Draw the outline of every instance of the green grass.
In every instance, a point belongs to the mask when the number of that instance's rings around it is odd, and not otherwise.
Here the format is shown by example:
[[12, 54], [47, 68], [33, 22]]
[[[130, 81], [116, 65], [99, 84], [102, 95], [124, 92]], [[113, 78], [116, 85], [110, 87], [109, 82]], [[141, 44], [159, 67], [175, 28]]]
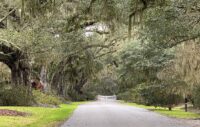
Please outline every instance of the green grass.
[[178, 118], [191, 119], [195, 119], [200, 118], [200, 114], [191, 112], [185, 112], [184, 110], [179, 107], [173, 108], [172, 111], [170, 111], [166, 108], [160, 107], [155, 108], [154, 106], [147, 106], [134, 103], [129, 103], [121, 102], [123, 103], [127, 105], [128, 105], [141, 108], [147, 109], [158, 113], [166, 116]]
[[0, 127], [53, 127], [57, 125], [65, 120], [70, 117], [70, 116], [77, 107], [79, 105], [83, 103], [84, 102], [75, 102], [77, 103], [65, 104], [60, 105], [60, 108], [53, 108], [35, 107], [0, 107], [0, 109], [7, 109], [20, 111], [29, 113], [31, 114], [30, 116], [22, 117], [16, 117], [4, 116], [0, 116]]

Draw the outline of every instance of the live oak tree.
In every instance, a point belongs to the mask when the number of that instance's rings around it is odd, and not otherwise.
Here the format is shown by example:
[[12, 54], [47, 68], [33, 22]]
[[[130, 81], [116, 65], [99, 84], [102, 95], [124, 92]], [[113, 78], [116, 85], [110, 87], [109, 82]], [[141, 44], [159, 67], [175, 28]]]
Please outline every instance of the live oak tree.
[[[178, 53], [177, 59], [179, 60], [175, 62], [176, 68], [170, 70], [162, 73], [168, 73], [168, 71], [171, 78], [163, 77], [165, 78], [160, 79], [158, 75], [160, 70], [162, 70], [168, 67], [168, 65], [173, 64], [171, 61], [173, 61], [176, 55], [176, 51], [177, 45], [187, 42], [195, 47], [191, 48], [192, 52], [199, 46], [190, 43], [192, 42], [199, 43], [199, 1], [183, 1], [165, 1], [165, 3], [157, 6], [146, 7], [142, 14], [142, 20], [138, 23], [142, 26], [135, 25], [134, 29], [129, 28], [129, 36], [131, 35], [130, 32], [131, 30], [135, 30], [140, 32], [139, 37], [141, 39], [135, 38], [137, 39], [135, 43], [140, 43], [132, 48], [127, 48], [128, 50], [125, 49], [122, 53], [122, 59], [124, 66], [120, 70], [120, 75], [122, 79], [122, 84], [126, 85], [121, 88], [133, 87], [137, 86], [137, 84], [144, 82], [151, 84], [152, 81], [161, 80], [174, 84], [174, 88], [178, 87], [182, 89], [182, 94], [178, 91], [173, 93], [178, 93], [181, 95], [185, 94], [185, 96], [190, 93], [192, 84], [197, 80], [191, 78], [190, 74], [195, 74], [195, 72], [190, 69], [193, 65], [187, 64], [195, 57], [189, 52], [187, 57], [183, 54], [188, 53], [186, 52]], [[167, 52], [171, 54], [168, 57]], [[190, 70], [186, 72], [186, 68]], [[186, 51], [190, 52], [188, 48]], [[192, 80], [186, 80], [190, 78]], [[167, 89], [170, 90], [169, 86]], [[140, 6], [143, 8], [145, 6]], [[186, 47], [190, 48], [188, 45]], [[190, 67], [186, 67], [187, 65]], [[194, 62], [191, 63], [195, 64]]]

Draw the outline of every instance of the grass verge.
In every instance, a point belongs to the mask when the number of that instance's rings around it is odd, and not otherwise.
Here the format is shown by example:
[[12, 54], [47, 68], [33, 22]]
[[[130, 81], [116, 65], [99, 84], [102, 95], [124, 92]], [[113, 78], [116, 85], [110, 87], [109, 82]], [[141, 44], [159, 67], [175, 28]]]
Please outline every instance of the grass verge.
[[68, 104], [64, 104], [60, 105], [60, 108], [53, 108], [35, 107], [14, 107], [16, 106], [10, 107], [0, 107], [0, 109], [7, 109], [20, 111], [29, 113], [31, 114], [30, 116], [22, 117], [16, 117], [4, 116], [0, 116], [0, 127], [54, 127], [59, 123], [65, 120], [70, 117], [70, 116], [77, 107], [79, 105], [84, 103], [86, 102], [76, 102], [74, 103]]
[[200, 114], [198, 113], [190, 112], [186, 112], [182, 109], [180, 107], [176, 107], [171, 110], [173, 111], [169, 111], [167, 108], [159, 107], [155, 108], [154, 106], [147, 106], [134, 103], [130, 103], [122, 102], [122, 103], [127, 105], [136, 107], [141, 108], [147, 109], [158, 113], [166, 116], [177, 118], [192, 119], [198, 119], [200, 118]]

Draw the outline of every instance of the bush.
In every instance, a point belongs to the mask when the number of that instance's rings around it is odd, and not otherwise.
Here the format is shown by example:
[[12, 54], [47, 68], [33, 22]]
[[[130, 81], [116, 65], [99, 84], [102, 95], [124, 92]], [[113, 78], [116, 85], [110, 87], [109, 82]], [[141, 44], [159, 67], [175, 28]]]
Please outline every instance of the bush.
[[119, 100], [123, 100], [129, 102], [140, 103], [144, 103], [143, 99], [138, 91], [138, 88], [134, 88], [136, 89], [132, 89], [125, 92], [121, 93], [118, 94], [117, 97]]
[[150, 85], [145, 87], [141, 89], [140, 93], [143, 98], [145, 101], [146, 105], [152, 105], [156, 107], [157, 106], [168, 107], [170, 111], [171, 110], [173, 106], [177, 105], [182, 102], [184, 101], [182, 100], [184, 100], [182, 96], [176, 93], [176, 91], [172, 91], [170, 86], [165, 84], [159, 84], [161, 85], [154, 84], [152, 85]]
[[119, 93], [117, 96], [117, 97], [119, 100], [123, 100], [127, 102], [133, 102], [134, 100], [134, 99], [130, 91], [125, 91], [127, 92]]
[[34, 90], [32, 91], [34, 99], [36, 103], [36, 104], [41, 105], [53, 105], [57, 106], [63, 103], [63, 99], [60, 97], [59, 97], [52, 93], [44, 93], [38, 90]]
[[[182, 102], [183, 102], [184, 98], [180, 95], [176, 93], [179, 93], [174, 90], [172, 92], [171, 88], [171, 85], [165, 84], [161, 84], [147, 83], [149, 84], [144, 83], [142, 84], [137, 85], [137, 87], [131, 89], [126, 91], [127, 92], [119, 93], [118, 95], [118, 99], [130, 102], [134, 102], [136, 103], [148, 105], [152, 105], [156, 107], [159, 106], [168, 107], [170, 111], [171, 110], [173, 106], [177, 105]], [[200, 93], [199, 94], [200, 96]], [[200, 103], [200, 100], [199, 101]]]
[[32, 104], [33, 100], [32, 96], [29, 92], [28, 94], [28, 88], [23, 86], [17, 86], [19, 87], [8, 85], [2, 85], [1, 83], [0, 94], [0, 105], [3, 106], [27, 106]]

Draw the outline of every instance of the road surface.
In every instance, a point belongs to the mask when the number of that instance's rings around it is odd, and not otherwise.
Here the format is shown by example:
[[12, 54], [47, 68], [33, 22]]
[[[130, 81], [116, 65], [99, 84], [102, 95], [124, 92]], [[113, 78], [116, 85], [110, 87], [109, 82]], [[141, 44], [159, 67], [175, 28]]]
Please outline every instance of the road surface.
[[93, 102], [91, 103], [79, 106], [70, 119], [61, 126], [62, 127], [192, 127], [187, 125], [186, 125], [178, 120], [177, 119], [169, 118], [153, 112], [143, 109], [130, 106], [128, 106], [116, 103], [100, 102]]

